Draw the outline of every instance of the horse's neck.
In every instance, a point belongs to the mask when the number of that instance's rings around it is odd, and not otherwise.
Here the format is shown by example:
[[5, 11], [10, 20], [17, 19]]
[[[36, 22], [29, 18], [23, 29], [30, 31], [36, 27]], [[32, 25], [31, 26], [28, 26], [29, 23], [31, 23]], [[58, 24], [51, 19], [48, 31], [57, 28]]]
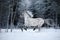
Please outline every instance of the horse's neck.
[[25, 12], [24, 17], [26, 18], [30, 18]]
[[31, 17], [28, 16], [23, 17], [27, 20], [29, 20], [27, 19]]

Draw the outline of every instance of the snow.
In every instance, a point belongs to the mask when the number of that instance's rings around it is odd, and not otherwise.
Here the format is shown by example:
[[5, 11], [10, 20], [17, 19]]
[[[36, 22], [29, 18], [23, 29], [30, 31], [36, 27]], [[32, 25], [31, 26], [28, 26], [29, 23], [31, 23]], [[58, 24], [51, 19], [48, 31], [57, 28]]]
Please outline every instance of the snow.
[[34, 31], [32, 29], [28, 29], [28, 31], [25, 31], [24, 29], [23, 33], [20, 29], [13, 29], [13, 33], [12, 31], [11, 33], [9, 28], [9, 32], [5, 32], [5, 29], [2, 29], [2, 32], [0, 32], [0, 40], [60, 40], [60, 29], [54, 29], [52, 28], [48, 29], [42, 28], [40, 32], [36, 31], [38, 30]]

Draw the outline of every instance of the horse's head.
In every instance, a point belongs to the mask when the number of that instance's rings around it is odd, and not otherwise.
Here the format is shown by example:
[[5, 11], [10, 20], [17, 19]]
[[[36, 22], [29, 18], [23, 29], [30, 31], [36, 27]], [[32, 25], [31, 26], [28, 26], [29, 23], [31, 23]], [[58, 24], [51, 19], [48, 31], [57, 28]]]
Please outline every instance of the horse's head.
[[29, 17], [33, 17], [33, 15], [31, 11], [26, 11], [26, 12]]

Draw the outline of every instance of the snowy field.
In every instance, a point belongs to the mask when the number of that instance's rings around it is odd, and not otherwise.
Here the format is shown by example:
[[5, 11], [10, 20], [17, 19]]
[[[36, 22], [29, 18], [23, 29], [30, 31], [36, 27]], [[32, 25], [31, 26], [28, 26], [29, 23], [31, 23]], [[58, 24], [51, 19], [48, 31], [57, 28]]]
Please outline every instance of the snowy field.
[[23, 30], [25, 31], [23, 32], [19, 29], [13, 29], [13, 33], [12, 31], [11, 33], [9, 28], [9, 32], [5, 32], [5, 29], [2, 29], [2, 32], [0, 32], [0, 40], [60, 40], [60, 29], [55, 29], [49, 28], [51, 29], [43, 29], [45, 28], [41, 29], [41, 31], [40, 32], [36, 31], [38, 30], [34, 31], [31, 29], [30, 29], [27, 31]]

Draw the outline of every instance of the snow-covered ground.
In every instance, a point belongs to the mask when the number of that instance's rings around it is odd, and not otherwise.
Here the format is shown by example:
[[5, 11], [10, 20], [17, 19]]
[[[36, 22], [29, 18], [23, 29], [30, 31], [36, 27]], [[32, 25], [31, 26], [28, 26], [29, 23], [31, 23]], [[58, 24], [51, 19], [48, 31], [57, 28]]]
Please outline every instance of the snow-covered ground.
[[60, 29], [55, 29], [49, 28], [51, 29], [43, 29], [45, 28], [41, 29], [41, 31], [40, 32], [34, 31], [31, 29], [30, 29], [27, 31], [22, 32], [20, 29], [13, 29], [13, 33], [12, 31], [11, 33], [9, 28], [9, 32], [5, 32], [5, 29], [2, 29], [2, 32], [0, 32], [0, 40], [60, 40]]

